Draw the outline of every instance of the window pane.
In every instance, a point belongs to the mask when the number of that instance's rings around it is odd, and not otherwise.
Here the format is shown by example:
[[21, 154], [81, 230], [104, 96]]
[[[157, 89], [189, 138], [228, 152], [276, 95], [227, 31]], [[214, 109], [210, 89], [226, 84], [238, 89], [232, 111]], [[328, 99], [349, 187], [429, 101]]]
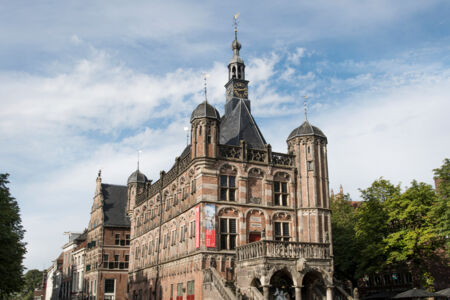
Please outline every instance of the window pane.
[[220, 177], [220, 186], [223, 187], [227, 187], [227, 177], [228, 176], [222, 175]]
[[280, 192], [280, 183], [278, 182], [274, 182], [274, 190], [276, 193]]
[[229, 176], [229, 187], [235, 187], [235, 176]]
[[226, 234], [222, 234], [220, 237], [220, 248], [223, 249], [227, 249], [227, 236]]
[[287, 183], [283, 182], [282, 185], [282, 191], [283, 193], [287, 193]]
[[229, 189], [229, 201], [235, 201], [235, 189]]
[[237, 233], [236, 228], [236, 219], [229, 219], [229, 233]]
[[220, 191], [220, 200], [225, 201], [227, 200], [227, 189], [225, 188], [221, 188]]
[[221, 218], [220, 221], [220, 232], [222, 233], [226, 233], [227, 231], [227, 219], [225, 219]]
[[282, 197], [282, 204], [283, 206], [287, 206], [287, 195], [283, 194]]
[[114, 293], [114, 279], [105, 279], [105, 293]]
[[119, 259], [119, 255], [115, 255], [114, 258], [115, 261], [118, 261]]
[[183, 296], [183, 283], [178, 283], [177, 288], [177, 296]]
[[281, 224], [282, 223], [278, 222], [273, 223], [275, 224], [275, 236], [280, 236], [281, 234]]
[[230, 238], [230, 248], [228, 249], [232, 250], [235, 249], [236, 245], [236, 235], [230, 235], [229, 240]]
[[289, 223], [283, 223], [283, 235], [285, 236], [289, 236]]

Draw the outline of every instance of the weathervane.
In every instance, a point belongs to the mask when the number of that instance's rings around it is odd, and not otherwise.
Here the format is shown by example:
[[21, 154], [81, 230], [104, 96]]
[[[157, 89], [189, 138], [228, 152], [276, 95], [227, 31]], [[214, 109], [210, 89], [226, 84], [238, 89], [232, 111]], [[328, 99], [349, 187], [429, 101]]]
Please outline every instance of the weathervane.
[[307, 115], [307, 111], [308, 109], [307, 104], [308, 96], [306, 95], [302, 97], [304, 97], [304, 110], [305, 118], [306, 122], [308, 120]]
[[210, 75], [208, 73], [204, 73], [204, 92], [205, 100], [207, 103], [207, 79]]
[[240, 14], [239, 12], [237, 13], [233, 16], [233, 23], [235, 35], [235, 40], [237, 40], [237, 35], [239, 20], [238, 22], [238, 18]]

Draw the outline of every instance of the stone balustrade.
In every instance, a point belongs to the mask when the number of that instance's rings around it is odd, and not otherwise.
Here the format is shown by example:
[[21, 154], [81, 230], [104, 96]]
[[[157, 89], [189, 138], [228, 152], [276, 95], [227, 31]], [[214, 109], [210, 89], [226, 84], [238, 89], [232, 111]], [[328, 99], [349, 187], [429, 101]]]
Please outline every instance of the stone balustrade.
[[309, 259], [330, 259], [330, 248], [328, 243], [316, 243], [294, 242], [289, 242], [269, 240], [261, 240], [261, 241], [250, 243], [236, 248], [237, 262], [242, 261], [260, 258], [277, 258], [298, 259], [302, 258]]

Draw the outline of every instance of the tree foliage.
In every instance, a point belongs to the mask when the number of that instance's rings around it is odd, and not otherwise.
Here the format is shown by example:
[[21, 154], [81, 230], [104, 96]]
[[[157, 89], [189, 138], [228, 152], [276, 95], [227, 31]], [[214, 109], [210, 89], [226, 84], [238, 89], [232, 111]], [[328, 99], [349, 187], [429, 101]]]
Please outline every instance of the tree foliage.
[[389, 216], [387, 209], [386, 211], [385, 203], [400, 195], [401, 189], [399, 185], [395, 186], [387, 180], [380, 178], [372, 183], [372, 185], [366, 189], [360, 190], [362, 199], [364, 200], [356, 212], [355, 233], [355, 238], [358, 250], [356, 255], [357, 263], [357, 276], [360, 277], [365, 274], [381, 270], [386, 264], [385, 239], [389, 232], [389, 226], [388, 222]]
[[450, 159], [446, 158], [441, 168], [433, 169], [435, 176], [437, 197], [436, 202], [433, 206], [430, 213], [431, 218], [435, 220], [435, 232], [436, 236], [440, 238], [441, 242], [446, 244], [447, 255], [450, 255], [450, 239], [447, 237], [450, 237]]
[[420, 286], [431, 287], [434, 280], [432, 274], [436, 273], [435, 267], [444, 268], [448, 267], [448, 261], [450, 245], [450, 209], [449, 205], [450, 193], [450, 159], [445, 159], [442, 166], [434, 170], [436, 185], [436, 191], [431, 185], [413, 180], [408, 188], [402, 192], [400, 185], [395, 185], [382, 178], [374, 181], [370, 187], [360, 190], [362, 202], [355, 210], [352, 206], [349, 195], [339, 194], [331, 199], [333, 240], [333, 247], [336, 276], [341, 279], [349, 279], [353, 282], [367, 274], [407, 267], [412, 272], [414, 286]]
[[41, 286], [42, 281], [43, 277], [43, 272], [36, 269], [32, 269], [32, 270], [27, 271], [25, 275], [24, 276], [24, 283], [22, 291], [22, 299], [25, 300], [32, 300], [33, 298], [33, 294], [35, 289]]
[[337, 278], [343, 280], [348, 279], [355, 282], [357, 278], [355, 277], [356, 267], [356, 261], [354, 260], [355, 250], [355, 233], [354, 229], [355, 213], [349, 194], [338, 194], [331, 197], [331, 211], [332, 209], [331, 223], [333, 235], [332, 236], [332, 241], [334, 248], [333, 254], [334, 256], [335, 274]]
[[22, 241], [24, 236], [24, 230], [21, 224], [21, 220], [19, 212], [19, 207], [16, 201], [10, 194], [7, 184], [9, 183], [8, 178], [8, 174], [0, 174], [0, 244], [2, 245], [0, 248], [0, 299], [6, 299], [12, 294], [18, 292], [22, 289], [23, 280], [22, 275], [24, 270], [22, 263], [24, 255], [26, 252], [25, 243]]
[[406, 263], [412, 272], [415, 285], [420, 285], [420, 280], [427, 271], [426, 269], [427, 261], [434, 256], [436, 236], [434, 228], [434, 221], [431, 217], [430, 212], [437, 199], [435, 192], [430, 184], [420, 183], [414, 180], [404, 193], [393, 198], [386, 202], [386, 206], [389, 216], [389, 222], [390, 232], [384, 240], [387, 258], [386, 260], [387, 264]]

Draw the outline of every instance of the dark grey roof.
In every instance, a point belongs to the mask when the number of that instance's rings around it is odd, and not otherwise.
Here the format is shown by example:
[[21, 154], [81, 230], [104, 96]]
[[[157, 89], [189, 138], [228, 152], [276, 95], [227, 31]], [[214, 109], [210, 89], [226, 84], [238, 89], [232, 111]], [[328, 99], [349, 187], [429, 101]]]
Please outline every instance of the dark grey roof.
[[194, 119], [201, 118], [210, 118], [220, 120], [220, 115], [218, 111], [211, 105], [206, 101], [205, 101], [201, 103], [200, 103], [192, 113], [191, 116], [191, 123]]
[[326, 139], [325, 135], [320, 129], [315, 126], [311, 125], [307, 120], [303, 124], [292, 131], [287, 140], [289, 140], [295, 137], [308, 136], [312, 136], [310, 135], [322, 137]]
[[127, 184], [134, 183], [144, 183], [147, 181], [147, 177], [142, 173], [138, 170], [136, 170], [130, 175], [127, 181]]
[[106, 184], [102, 184], [102, 192], [104, 200], [103, 208], [104, 216], [104, 226], [115, 227], [130, 227], [130, 222], [129, 218], [126, 213], [127, 197], [127, 193], [128, 189], [127, 186], [114, 185]]
[[234, 98], [227, 104], [228, 108], [226, 113], [221, 120], [220, 129], [220, 144], [234, 145], [236, 146], [240, 145], [240, 140], [245, 140], [250, 148], [259, 149], [264, 149], [266, 142], [255, 121], [250, 112], [250, 110], [245, 101], [250, 101], [236, 98]]

